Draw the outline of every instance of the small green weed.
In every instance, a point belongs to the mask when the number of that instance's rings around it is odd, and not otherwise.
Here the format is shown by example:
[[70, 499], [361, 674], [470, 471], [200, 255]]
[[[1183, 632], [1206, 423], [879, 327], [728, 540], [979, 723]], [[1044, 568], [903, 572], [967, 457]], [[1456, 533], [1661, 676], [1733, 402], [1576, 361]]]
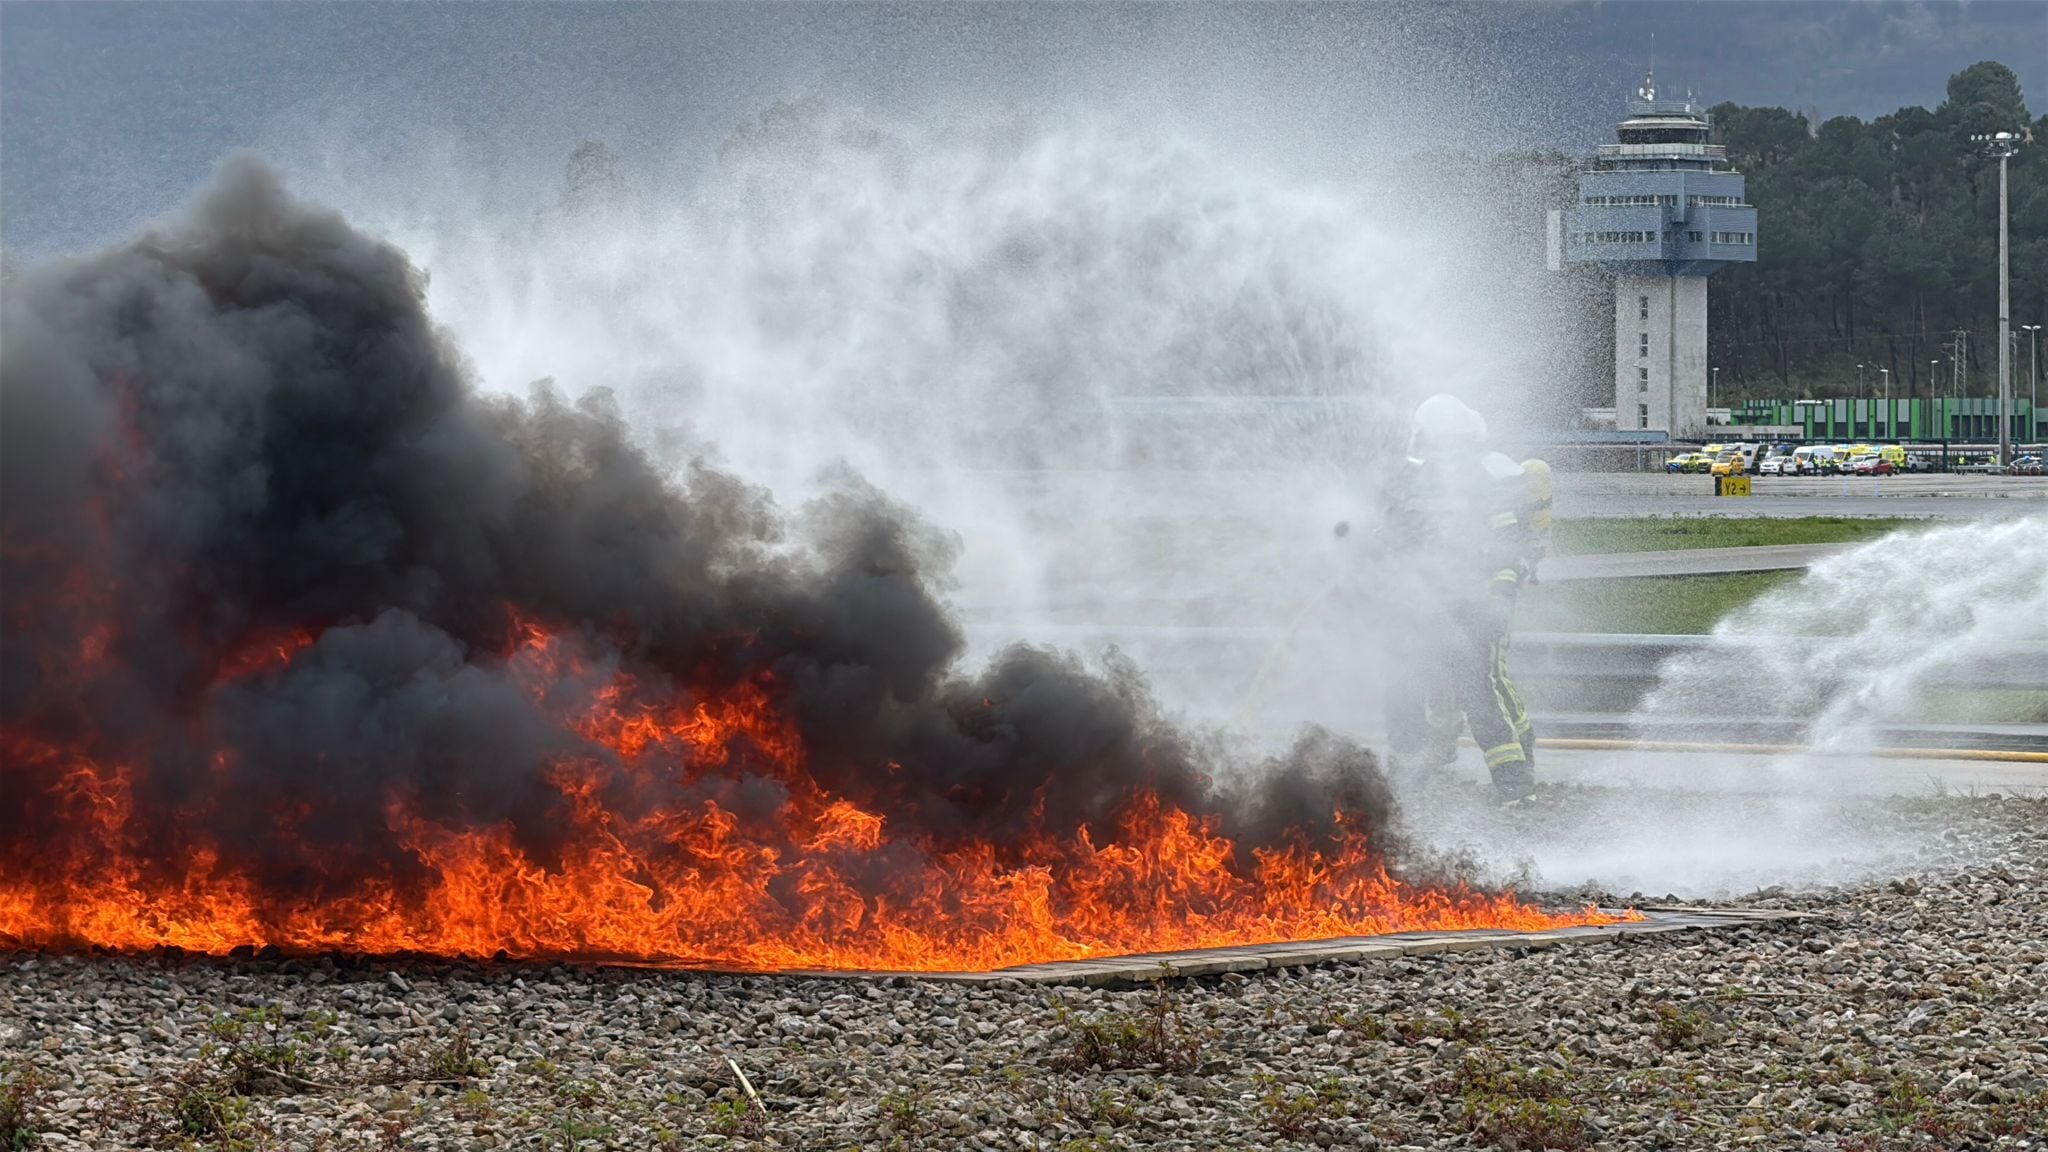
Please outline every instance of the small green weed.
[[494, 1111], [489, 1094], [481, 1088], [471, 1087], [464, 1090], [451, 1107], [456, 1116], [469, 1120], [476, 1121], [489, 1118]]
[[43, 1075], [25, 1061], [12, 1061], [0, 1066], [0, 1152], [25, 1152], [35, 1144], [37, 1135], [33, 1113], [44, 1086]]
[[1576, 1150], [1587, 1147], [1590, 1139], [1585, 1121], [1585, 1110], [1567, 1096], [1559, 1076], [1549, 1069], [1523, 1070], [1508, 1068], [1501, 1059], [1487, 1052], [1468, 1052], [1449, 1086], [1459, 1095], [1465, 1124], [1475, 1136], [1499, 1148]]
[[1101, 1090], [1091, 1093], [1079, 1093], [1068, 1095], [1064, 1109], [1069, 1118], [1091, 1128], [1099, 1124], [1119, 1128], [1136, 1122], [1137, 1116], [1135, 1109], [1117, 1093], [1109, 1090]]
[[178, 1136], [201, 1139], [240, 1139], [247, 1135], [250, 1102], [247, 1097], [235, 1094], [218, 1080], [200, 1077], [175, 1081], [168, 1097], [171, 1132]]
[[207, 1026], [210, 1039], [201, 1047], [201, 1062], [210, 1066], [212, 1086], [235, 1096], [295, 1090], [307, 1083], [307, 1070], [314, 1057], [314, 1045], [326, 1027], [288, 1027], [281, 1010], [272, 1005], [246, 1010], [232, 1016], [216, 1016]]
[[879, 1107], [882, 1115], [898, 1135], [915, 1138], [924, 1134], [928, 1128], [929, 1098], [924, 1089], [915, 1087], [906, 1092], [885, 1094], [879, 1101]]
[[586, 1079], [574, 1079], [560, 1085], [556, 1091], [558, 1098], [580, 1109], [594, 1108], [604, 1097], [604, 1089], [594, 1081]]
[[393, 1079], [405, 1081], [422, 1081], [440, 1083], [460, 1083], [489, 1075], [489, 1065], [478, 1055], [466, 1029], [459, 1029], [443, 1041], [428, 1041], [401, 1056], [399, 1069]]
[[1057, 1062], [1067, 1067], [1115, 1069], [1155, 1067], [1174, 1072], [1191, 1071], [1201, 1063], [1203, 1040], [1200, 1031], [1185, 1018], [1172, 994], [1163, 985], [1156, 988], [1153, 999], [1143, 1011], [1114, 1013], [1082, 1020], [1062, 1009], [1056, 1015], [1069, 1032], [1070, 1051]]
[[1698, 1051], [1711, 1043], [1713, 1031], [1712, 1022], [1705, 1014], [1695, 1009], [1681, 1009], [1669, 1003], [1657, 1005], [1655, 1009], [1657, 1043], [1668, 1050]]
[[1259, 1089], [1256, 1106], [1262, 1125], [1280, 1135], [1291, 1138], [1308, 1135], [1325, 1122], [1341, 1118], [1348, 1110], [1343, 1088], [1335, 1077], [1328, 1077], [1312, 1085], [1289, 1084], [1270, 1074], [1261, 1073], [1254, 1076], [1254, 1083]]
[[728, 1137], [752, 1138], [760, 1134], [764, 1118], [761, 1111], [745, 1098], [716, 1100], [711, 1103], [711, 1128], [715, 1133]]
[[557, 1117], [555, 1132], [561, 1139], [563, 1148], [573, 1149], [586, 1142], [607, 1140], [613, 1133], [610, 1126], [584, 1120], [572, 1113]]
[[1402, 1044], [1412, 1046], [1427, 1038], [1447, 1042], [1476, 1043], [1486, 1038], [1488, 1031], [1484, 1021], [1466, 1016], [1456, 1009], [1447, 1009], [1440, 1014], [1418, 1020], [1405, 1019], [1394, 1021], [1393, 1034]]

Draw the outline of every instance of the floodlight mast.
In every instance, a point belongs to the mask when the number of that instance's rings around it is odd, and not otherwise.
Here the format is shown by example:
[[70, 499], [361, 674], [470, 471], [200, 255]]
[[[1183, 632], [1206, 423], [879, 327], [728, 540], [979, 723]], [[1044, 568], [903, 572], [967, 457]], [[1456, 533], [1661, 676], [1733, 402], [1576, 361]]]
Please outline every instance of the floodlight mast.
[[1971, 139], [1985, 155], [1995, 157], [1999, 163], [1999, 300], [1998, 323], [1999, 371], [1999, 458], [2002, 465], [2009, 466], [2013, 463], [2011, 432], [2012, 412], [2010, 327], [2007, 169], [2009, 160], [2023, 140], [2017, 132], [2001, 131], [1993, 133], [1972, 135]]

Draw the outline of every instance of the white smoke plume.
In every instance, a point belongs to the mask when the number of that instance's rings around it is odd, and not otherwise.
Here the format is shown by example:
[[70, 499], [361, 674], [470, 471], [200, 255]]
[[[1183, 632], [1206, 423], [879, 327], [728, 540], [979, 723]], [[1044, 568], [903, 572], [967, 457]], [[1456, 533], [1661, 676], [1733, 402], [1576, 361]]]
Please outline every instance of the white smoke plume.
[[[649, 158], [587, 149], [529, 218], [468, 210], [459, 183], [435, 200], [324, 188], [369, 228], [393, 239], [430, 272], [429, 309], [459, 336], [486, 388], [516, 392], [544, 376], [572, 395], [597, 382], [615, 390], [643, 442], [680, 460], [714, 442], [722, 467], [792, 497], [841, 461], [960, 539], [952, 599], [981, 652], [1024, 636], [1096, 653], [1113, 640], [1140, 660], [1167, 703], [1220, 723], [1237, 716], [1266, 641], [1215, 649], [1209, 629], [1275, 628], [1324, 587], [1338, 564], [1331, 525], [1370, 516], [1376, 484], [1418, 398], [1442, 390], [1469, 398], [1506, 431], [1528, 426], [1535, 386], [1572, 332], [1545, 327], [1538, 260], [1504, 269], [1498, 253], [1538, 221], [1481, 209], [1466, 162], [1416, 166], [1390, 155], [1387, 173], [1339, 188], [1263, 171], [1231, 152], [1165, 129], [1086, 116], [971, 111], [942, 122], [896, 120], [817, 99], [778, 103], [736, 129], [707, 168], [671, 185], [648, 186]], [[1311, 718], [1361, 730], [1375, 724], [1381, 665], [1318, 626], [1288, 670], [1344, 689], [1337, 701], [1307, 699], [1296, 682], [1268, 691], [1262, 719], [1285, 729]]]

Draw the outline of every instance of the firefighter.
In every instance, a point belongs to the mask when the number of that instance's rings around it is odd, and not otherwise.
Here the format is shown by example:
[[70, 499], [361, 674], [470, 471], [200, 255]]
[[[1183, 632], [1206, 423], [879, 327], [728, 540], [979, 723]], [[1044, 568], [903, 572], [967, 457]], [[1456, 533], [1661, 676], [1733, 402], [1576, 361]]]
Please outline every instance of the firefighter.
[[1393, 770], [1410, 775], [1449, 765], [1460, 728], [1469, 724], [1499, 796], [1506, 801], [1521, 799], [1533, 789], [1532, 746], [1524, 747], [1525, 719], [1505, 668], [1505, 648], [1514, 601], [1529, 564], [1531, 545], [1524, 509], [1528, 480], [1521, 465], [1500, 453], [1487, 451], [1484, 418], [1454, 397], [1440, 394], [1423, 402], [1414, 413], [1408, 454], [1392, 491], [1388, 541], [1407, 577], [1400, 593], [1416, 607], [1392, 651], [1398, 674], [1391, 678], [1388, 717]]

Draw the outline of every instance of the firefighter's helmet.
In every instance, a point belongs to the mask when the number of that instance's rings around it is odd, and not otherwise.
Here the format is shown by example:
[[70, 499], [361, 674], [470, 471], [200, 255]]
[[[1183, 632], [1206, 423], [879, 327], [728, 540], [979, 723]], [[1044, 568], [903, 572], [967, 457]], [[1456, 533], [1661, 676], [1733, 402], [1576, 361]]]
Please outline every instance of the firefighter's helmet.
[[1470, 452], [1485, 443], [1487, 436], [1486, 422], [1480, 414], [1452, 395], [1440, 393], [1428, 398], [1417, 407], [1412, 418], [1408, 457], [1419, 462], [1448, 453]]

